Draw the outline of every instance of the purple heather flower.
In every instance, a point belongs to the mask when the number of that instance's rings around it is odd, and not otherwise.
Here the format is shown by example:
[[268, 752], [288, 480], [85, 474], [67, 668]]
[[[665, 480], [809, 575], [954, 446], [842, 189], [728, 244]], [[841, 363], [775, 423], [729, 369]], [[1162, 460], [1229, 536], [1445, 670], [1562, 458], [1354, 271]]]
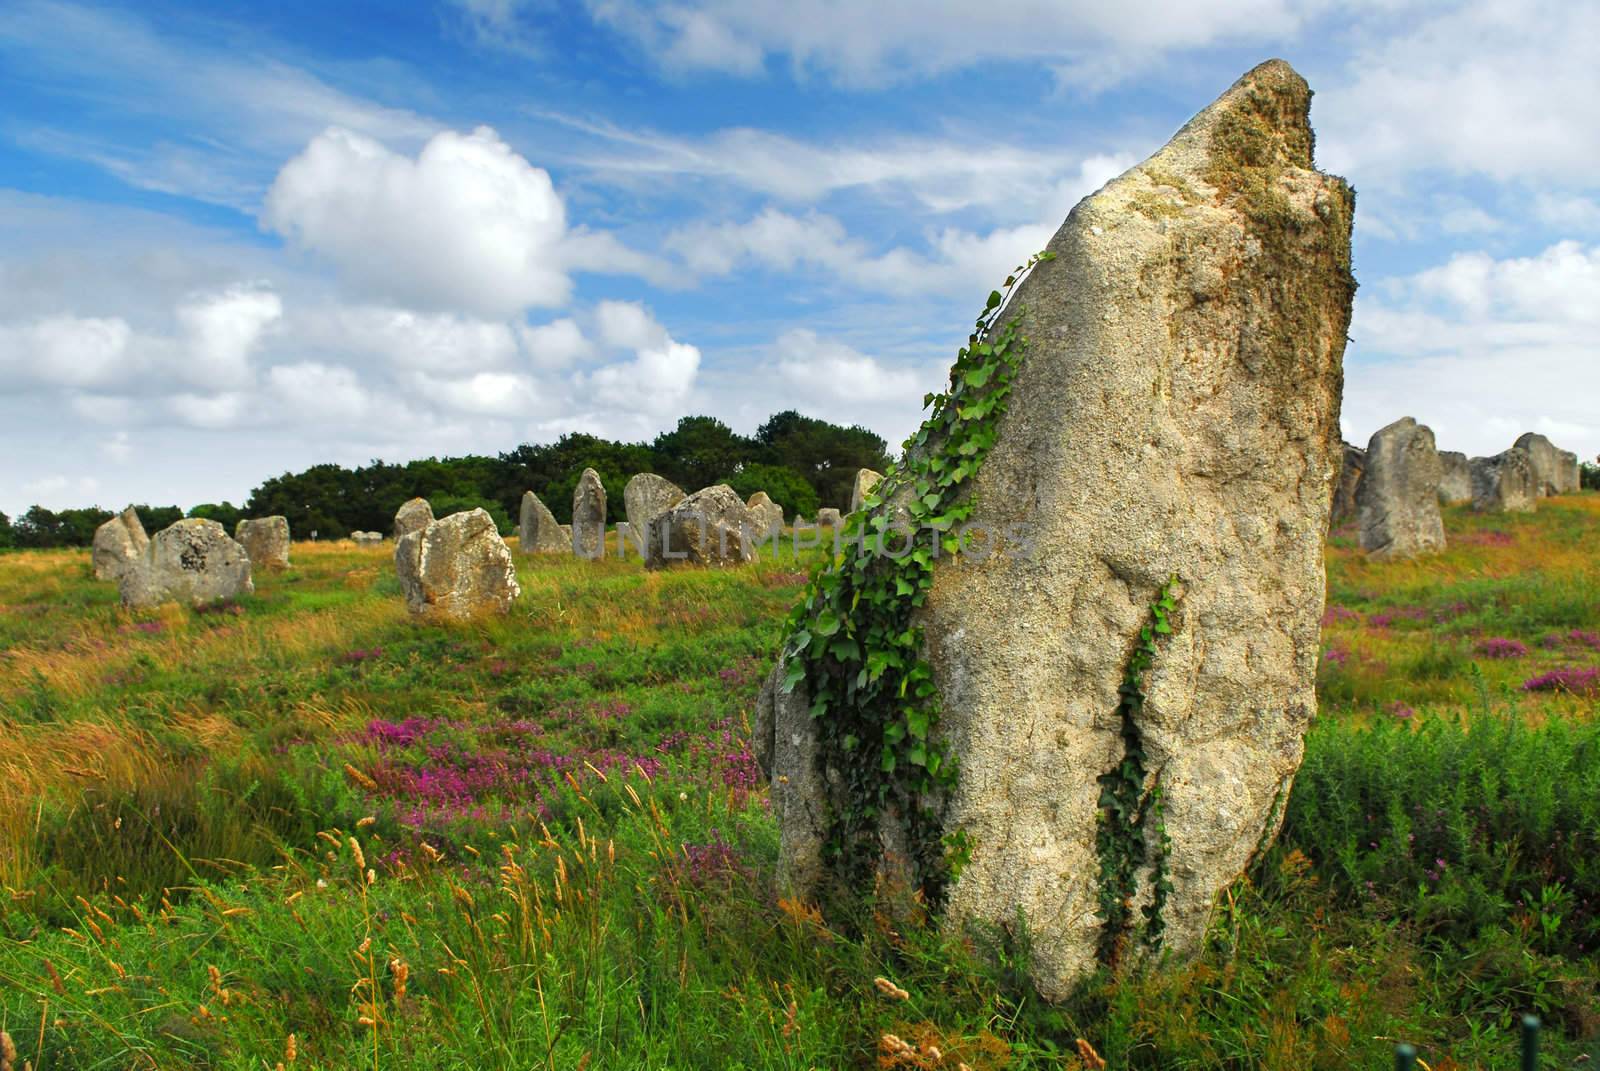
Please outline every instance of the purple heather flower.
[[1508, 659], [1525, 657], [1529, 652], [1529, 648], [1523, 643], [1517, 640], [1500, 637], [1491, 637], [1479, 643], [1477, 649], [1480, 654], [1487, 658], [1496, 659]]

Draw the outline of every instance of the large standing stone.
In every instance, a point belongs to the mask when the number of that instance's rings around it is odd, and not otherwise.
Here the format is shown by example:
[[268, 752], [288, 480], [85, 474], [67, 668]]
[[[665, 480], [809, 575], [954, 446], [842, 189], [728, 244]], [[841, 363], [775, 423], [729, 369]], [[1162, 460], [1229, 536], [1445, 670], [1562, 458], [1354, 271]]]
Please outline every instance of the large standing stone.
[[253, 569], [281, 570], [288, 567], [290, 552], [290, 528], [286, 517], [278, 515], [264, 518], [242, 519], [236, 525], [235, 540], [245, 548]]
[[168, 602], [177, 602], [197, 605], [252, 594], [251, 561], [243, 546], [228, 536], [222, 525], [209, 519], [191, 518], [178, 521], [155, 535], [141, 554], [123, 573], [118, 584], [122, 603], [130, 608], [146, 608]]
[[1456, 505], [1472, 501], [1473, 497], [1471, 471], [1471, 465], [1465, 453], [1452, 451], [1439, 451], [1441, 474], [1438, 494], [1440, 503], [1444, 505]]
[[1528, 454], [1537, 483], [1539, 496], [1545, 496], [1575, 493], [1581, 488], [1576, 454], [1559, 449], [1545, 436], [1534, 433], [1526, 433], [1517, 439], [1514, 446], [1523, 450]]
[[118, 580], [131, 563], [137, 560], [150, 542], [135, 509], [131, 504], [120, 514], [100, 525], [95, 532], [91, 558], [94, 576], [99, 580]]
[[419, 531], [435, 520], [430, 504], [425, 498], [417, 497], [409, 500], [400, 507], [395, 516], [393, 531], [394, 537], [397, 541], [410, 532]]
[[1481, 512], [1531, 512], [1535, 510], [1540, 492], [1540, 485], [1530, 454], [1522, 448], [1513, 447], [1493, 457], [1475, 458], [1470, 462], [1473, 510]]
[[488, 612], [506, 613], [520, 592], [511, 551], [499, 535], [491, 516], [481, 508], [449, 515], [400, 538], [395, 549], [396, 569], [409, 612], [420, 617], [462, 621]]
[[581, 475], [574, 492], [571, 532], [571, 550], [577, 556], [597, 560], [604, 556], [607, 521], [607, 496], [599, 476], [593, 468], [586, 468]]
[[1330, 518], [1330, 529], [1337, 528], [1357, 517], [1357, 507], [1356, 492], [1365, 469], [1367, 451], [1347, 443], [1342, 443], [1341, 468], [1335, 485]]
[[519, 548], [523, 554], [544, 553], [569, 553], [572, 549], [569, 539], [564, 536], [558, 523], [552, 513], [532, 491], [526, 491], [522, 499], [520, 509]]
[[864, 507], [867, 497], [881, 480], [883, 475], [875, 471], [863, 468], [858, 471], [853, 486], [850, 513], [858, 512]]
[[759, 538], [744, 502], [727, 485], [717, 485], [696, 492], [652, 520], [645, 561], [647, 569], [656, 569], [684, 563], [712, 566], [738, 565], [752, 561]]
[[1444, 550], [1445, 536], [1439, 505], [1440, 461], [1432, 431], [1408, 416], [1374, 433], [1367, 449], [1367, 466], [1357, 491], [1361, 548], [1377, 559], [1408, 558]]
[[[1151, 906], [1165, 924], [1164, 947], [1184, 957], [1199, 950], [1216, 898], [1275, 835], [1313, 711], [1324, 594], [1323, 543], [1340, 456], [1338, 429], [1342, 359], [1354, 285], [1348, 266], [1353, 196], [1346, 183], [1312, 169], [1308, 86], [1285, 62], [1271, 61], [1250, 72], [1155, 155], [1077, 205], [1048, 246], [1057, 259], [1040, 264], [1013, 295], [1022, 335], [1030, 340], [991, 454], [971, 482], [974, 526], [993, 534], [1019, 525], [1031, 550], [936, 559], [928, 602], [913, 613], [943, 706], [941, 732], [958, 762], [958, 781], [932, 836], [963, 834], [971, 854], [946, 898], [948, 918], [1030, 930], [1032, 980], [1048, 998], [1061, 998], [1096, 967], [1104, 940], [1097, 830], [1104, 819], [1101, 778], [1116, 775], [1130, 752], [1118, 707], [1129, 659], [1159, 589], [1176, 575], [1181, 602], [1130, 723], [1162, 807], [1134, 835], [1145, 846], [1130, 922]], [[787, 695], [773, 687], [761, 701], [756, 746], [773, 778], [786, 878], [807, 893], [832, 859], [820, 851], [832, 806], [803, 682]], [[908, 833], [891, 812], [872, 860], [896, 852]], [[1132, 929], [1108, 935], [1131, 958], [1143, 946]], [[1172, 886], [1158, 910], [1150, 892], [1163, 876]], [[894, 510], [906, 489], [894, 489], [881, 509]]]
[[624, 487], [624, 502], [626, 517], [632, 531], [639, 534], [637, 538], [645, 541], [644, 555], [648, 557], [648, 542], [652, 521], [685, 498], [685, 492], [669, 481], [653, 473], [640, 473], [631, 478]]
[[766, 492], [759, 491], [752, 495], [746, 504], [746, 508], [749, 514], [751, 526], [758, 535], [764, 536], [770, 533], [781, 531], [784, 519], [783, 507], [770, 499]]

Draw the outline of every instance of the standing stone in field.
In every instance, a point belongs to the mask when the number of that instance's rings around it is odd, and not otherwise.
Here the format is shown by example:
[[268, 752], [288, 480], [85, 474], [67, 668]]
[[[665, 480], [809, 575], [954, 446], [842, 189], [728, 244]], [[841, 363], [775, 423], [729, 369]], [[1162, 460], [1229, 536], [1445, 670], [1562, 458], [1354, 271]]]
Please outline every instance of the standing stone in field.
[[745, 504], [731, 488], [723, 484], [697, 491], [652, 520], [645, 561], [648, 570], [684, 563], [711, 566], [739, 565], [753, 560], [758, 539]]
[[123, 512], [100, 525], [95, 532], [91, 558], [94, 576], [99, 580], [118, 580], [131, 563], [138, 559], [150, 541], [135, 510], [130, 504]]
[[250, 559], [244, 547], [228, 536], [222, 525], [209, 519], [191, 518], [178, 521], [154, 536], [137, 559], [123, 572], [118, 583], [122, 604], [131, 608], [147, 608], [171, 601], [197, 605], [254, 593]]
[[1533, 433], [1526, 433], [1517, 439], [1514, 446], [1523, 450], [1528, 454], [1538, 486], [1538, 495], [1545, 496], [1575, 493], [1580, 489], [1579, 473], [1576, 454], [1559, 449], [1545, 436]]
[[572, 554], [597, 561], [604, 556], [607, 519], [607, 496], [598, 474], [591, 468], [586, 468], [581, 475], [574, 492], [570, 543]]
[[520, 591], [510, 550], [498, 533], [494, 520], [480, 507], [430, 522], [423, 529], [407, 533], [397, 542], [395, 550], [396, 569], [409, 611], [414, 615], [430, 619], [465, 620], [485, 613], [507, 613]]
[[751, 527], [758, 536], [765, 536], [775, 531], [782, 531], [784, 516], [781, 505], [774, 503], [765, 491], [758, 491], [746, 502], [746, 508], [749, 514]]
[[839, 527], [842, 523], [841, 512], [835, 508], [822, 508], [817, 511], [816, 522], [817, 526]]
[[1513, 447], [1493, 457], [1475, 458], [1470, 463], [1473, 510], [1481, 512], [1533, 512], [1536, 508], [1539, 495], [1539, 482], [1530, 454], [1522, 448]]
[[[1199, 950], [1217, 898], [1276, 834], [1313, 712], [1324, 595], [1324, 537], [1341, 456], [1338, 426], [1343, 354], [1354, 286], [1349, 267], [1353, 193], [1343, 181], [1313, 170], [1307, 84], [1283, 61], [1254, 68], [1159, 152], [1076, 205], [1008, 306], [1029, 344], [989, 455], [970, 483], [974, 528], [997, 534], [1017, 525], [1027, 538], [1009, 552], [935, 559], [928, 601], [910, 612], [941, 699], [940, 733], [957, 761], [957, 782], [933, 828], [914, 833], [894, 808], [876, 818], [876, 836], [838, 862], [824, 849], [846, 777], [817, 765], [827, 712], [813, 718], [804, 680], [785, 695], [780, 664], [758, 706], [755, 750], [773, 779], [771, 803], [781, 831], [783, 877], [804, 896], [853, 862], [906, 873], [905, 857], [940, 853], [942, 837], [960, 833], [971, 854], [946, 894], [950, 924], [978, 921], [1003, 931], [1028, 926], [1032, 980], [1049, 999], [1063, 998], [1106, 957], [1118, 965], [1146, 953], [1145, 908], [1162, 921], [1161, 948], [1187, 958]], [[1130, 658], [1161, 588], [1175, 577], [1178, 604], [1132, 712], [1118, 710]], [[1112, 813], [1101, 794], [1137, 747], [1143, 753], [1145, 801], [1159, 786], [1161, 806]], [[1129, 886], [1101, 881], [1142, 844]], [[1102, 915], [1102, 894], [1128, 906], [1125, 928]], [[810, 621], [809, 637], [845, 634], [834, 619]], [[879, 742], [867, 740], [864, 754], [877, 788]], [[887, 489], [885, 512], [908, 499], [912, 487]], [[1105, 822], [1112, 847], [1103, 859], [1096, 835]]]
[[1340, 472], [1335, 483], [1330, 520], [1330, 530], [1341, 526], [1357, 517], [1356, 492], [1366, 465], [1366, 450], [1343, 442]]
[[253, 569], [283, 570], [289, 566], [290, 530], [286, 517], [280, 515], [255, 519], [242, 519], [236, 524], [235, 540], [245, 548]]
[[857, 512], [862, 509], [868, 496], [882, 478], [881, 474], [875, 471], [863, 468], [858, 471], [853, 486], [850, 512]]
[[1440, 504], [1445, 505], [1454, 505], [1470, 502], [1473, 496], [1472, 491], [1471, 464], [1464, 453], [1452, 451], [1440, 451], [1441, 476], [1438, 493]]
[[520, 508], [519, 549], [523, 554], [544, 553], [569, 553], [572, 548], [568, 537], [564, 536], [553, 514], [532, 491], [526, 491], [522, 499]]
[[400, 507], [395, 516], [393, 530], [394, 537], [397, 541], [410, 532], [419, 531], [435, 520], [430, 504], [425, 498], [417, 497], [409, 500]]
[[359, 546], [370, 546], [382, 544], [384, 536], [378, 532], [358, 530], [351, 532], [349, 539]]
[[1408, 416], [1376, 432], [1367, 447], [1367, 466], [1357, 491], [1361, 548], [1376, 559], [1410, 558], [1443, 550], [1446, 542], [1439, 506], [1440, 461], [1432, 431]]
[[624, 503], [627, 520], [632, 528], [645, 542], [646, 548], [643, 554], [647, 556], [652, 521], [685, 498], [685, 492], [670, 481], [651, 473], [640, 473], [631, 478], [624, 488]]

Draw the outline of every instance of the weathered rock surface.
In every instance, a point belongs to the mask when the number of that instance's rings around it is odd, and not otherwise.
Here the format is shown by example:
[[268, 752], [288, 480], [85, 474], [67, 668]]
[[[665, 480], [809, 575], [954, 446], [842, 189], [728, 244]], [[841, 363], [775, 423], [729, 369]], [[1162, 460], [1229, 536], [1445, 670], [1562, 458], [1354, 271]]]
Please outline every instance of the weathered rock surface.
[[1536, 510], [1541, 485], [1529, 453], [1517, 446], [1492, 457], [1474, 458], [1470, 463], [1473, 510], [1481, 512], [1531, 512]]
[[572, 549], [570, 538], [563, 533], [553, 514], [532, 491], [526, 491], [522, 499], [520, 507], [519, 548], [523, 554], [544, 553], [570, 553]]
[[758, 491], [750, 497], [746, 505], [752, 527], [759, 538], [776, 531], [782, 531], [784, 515], [781, 505], [774, 503], [765, 491]]
[[236, 525], [235, 540], [245, 548], [253, 569], [281, 570], [287, 568], [290, 562], [290, 529], [286, 517], [279, 515], [264, 518], [242, 519]]
[[1378, 559], [1401, 559], [1439, 552], [1445, 548], [1445, 535], [1439, 506], [1441, 466], [1432, 430], [1407, 416], [1375, 433], [1367, 448], [1367, 466], [1357, 491], [1361, 549]]
[[501, 538], [490, 515], [481, 508], [450, 515], [402, 537], [395, 546], [396, 569], [410, 613], [429, 619], [464, 620], [486, 613], [507, 613], [520, 590], [510, 549]]
[[723, 566], [743, 564], [753, 560], [757, 537], [745, 504], [731, 488], [725, 485], [716, 485], [689, 496], [652, 520], [645, 563], [650, 570], [677, 564]]
[[139, 557], [120, 576], [119, 587], [122, 604], [132, 608], [147, 608], [171, 601], [195, 605], [234, 598], [254, 592], [250, 559], [243, 546], [228, 536], [221, 524], [211, 520], [192, 518], [179, 521], [153, 536]]
[[653, 520], [684, 499], [686, 495], [684, 491], [669, 481], [653, 473], [641, 473], [632, 477], [624, 487], [624, 504], [627, 521], [647, 544]]
[[816, 524], [820, 526], [837, 527], [842, 524], [842, 514], [837, 508], [822, 508], [817, 511]]
[[572, 553], [580, 557], [598, 560], [604, 556], [607, 521], [607, 496], [598, 474], [591, 468], [586, 468], [581, 475], [574, 492], [570, 541]]
[[1472, 489], [1471, 465], [1465, 453], [1452, 451], [1439, 451], [1441, 474], [1438, 493], [1440, 503], [1444, 505], [1454, 505], [1470, 502], [1473, 496]]
[[1579, 469], [1576, 454], [1556, 447], [1547, 437], [1534, 433], [1526, 433], [1518, 438], [1513, 445], [1527, 452], [1537, 483], [1540, 497], [1546, 496], [1574, 493], [1580, 489]]
[[135, 510], [131, 504], [120, 514], [97, 527], [93, 542], [91, 558], [94, 576], [99, 580], [119, 580], [123, 573], [142, 553], [150, 541]]
[[1347, 443], [1342, 443], [1341, 468], [1335, 484], [1330, 519], [1330, 530], [1356, 519], [1358, 512], [1356, 494], [1366, 463], [1366, 450]]
[[409, 500], [402, 505], [397, 512], [394, 521], [393, 535], [397, 541], [410, 532], [419, 531], [435, 520], [430, 504], [425, 498], [417, 497]]
[[850, 513], [859, 512], [863, 507], [867, 497], [882, 479], [882, 474], [872, 470], [863, 468], [858, 471], [853, 486]]
[[[1341, 457], [1338, 423], [1344, 347], [1354, 285], [1348, 266], [1353, 196], [1347, 184], [1312, 169], [1308, 86], [1287, 64], [1274, 60], [1250, 72], [1155, 155], [1077, 205], [1048, 246], [1058, 259], [1040, 264], [1013, 295], [1028, 347], [992, 452], [973, 480], [974, 524], [991, 533], [1022, 525], [1033, 551], [935, 561], [931, 596], [917, 615], [944, 711], [941, 729], [959, 763], [959, 782], [943, 813], [941, 833], [964, 832], [972, 853], [946, 899], [947, 917], [1011, 928], [1024, 916], [1031, 935], [1033, 980], [1047, 997], [1060, 998], [1096, 967], [1102, 932], [1096, 831], [1102, 819], [1100, 778], [1119, 770], [1127, 751], [1118, 710], [1127, 662], [1158, 590], [1176, 575], [1181, 599], [1172, 634], [1162, 639], [1135, 721], [1152, 789], [1159, 785], [1170, 847], [1162, 854], [1155, 821], [1138, 831], [1147, 851], [1131, 916], [1139, 924], [1156, 879], [1172, 882], [1161, 911], [1166, 948], [1183, 957], [1198, 951], [1216, 898], [1275, 834], [1313, 712], [1324, 593], [1323, 541]], [[788, 881], [810, 892], [823, 865], [815, 850], [829, 807], [803, 684], [787, 697], [767, 693], [758, 747], [773, 777]], [[1120, 946], [1136, 954], [1139, 935], [1124, 931]]]

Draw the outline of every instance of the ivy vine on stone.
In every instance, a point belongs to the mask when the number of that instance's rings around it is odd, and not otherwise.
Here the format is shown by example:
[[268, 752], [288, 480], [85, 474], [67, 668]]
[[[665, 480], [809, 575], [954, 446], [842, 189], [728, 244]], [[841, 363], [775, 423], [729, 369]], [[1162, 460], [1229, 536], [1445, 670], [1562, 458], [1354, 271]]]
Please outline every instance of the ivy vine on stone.
[[968, 486], [996, 441], [998, 425], [1026, 348], [1018, 315], [999, 323], [1013, 288], [1038, 262], [1055, 257], [1047, 252], [1034, 255], [990, 294], [966, 346], [959, 350], [946, 392], [924, 397], [927, 418], [859, 511], [846, 518], [841, 551], [816, 571], [787, 625], [785, 692], [805, 680], [819, 743], [819, 763], [842, 778], [844, 805], [834, 809], [826, 845], [833, 871], [852, 886], [863, 889], [872, 876], [877, 855], [874, 835], [881, 819], [891, 815], [904, 825], [915, 882], [930, 902], [939, 902], [965, 851], [961, 837], [940, 837], [939, 809], [956, 779], [956, 762], [939, 730], [940, 698], [930, 667], [922, 656], [923, 634], [912, 618], [929, 596], [936, 557], [960, 553], [963, 527], [976, 507]]

